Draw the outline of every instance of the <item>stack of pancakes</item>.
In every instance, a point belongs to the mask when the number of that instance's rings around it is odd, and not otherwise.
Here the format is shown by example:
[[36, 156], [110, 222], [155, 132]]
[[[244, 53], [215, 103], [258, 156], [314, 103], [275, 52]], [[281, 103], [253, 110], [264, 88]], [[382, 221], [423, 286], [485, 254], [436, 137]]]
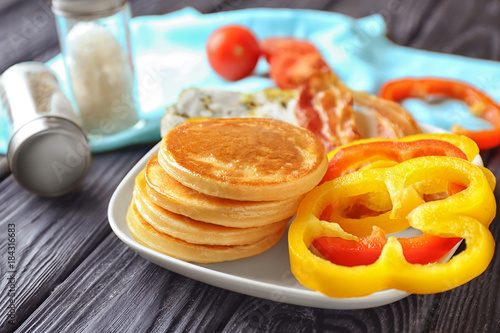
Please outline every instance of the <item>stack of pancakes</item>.
[[281, 238], [304, 195], [319, 183], [327, 169], [327, 158], [323, 145], [311, 131], [278, 120], [254, 118], [238, 119], [215, 119], [198, 122], [188, 122], [173, 129], [162, 140], [159, 152], [148, 162], [144, 170], [137, 176], [132, 201], [127, 213], [127, 224], [136, 241], [157, 251], [182, 260], [203, 263], [219, 262], [244, 258], [260, 254], [275, 245]]

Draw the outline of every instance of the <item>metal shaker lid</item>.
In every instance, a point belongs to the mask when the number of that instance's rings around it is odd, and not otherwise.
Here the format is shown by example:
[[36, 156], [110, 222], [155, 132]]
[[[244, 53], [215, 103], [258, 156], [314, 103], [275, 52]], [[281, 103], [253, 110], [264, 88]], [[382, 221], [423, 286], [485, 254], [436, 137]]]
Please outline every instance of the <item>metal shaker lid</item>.
[[127, 0], [52, 0], [52, 8], [55, 14], [66, 17], [91, 16], [108, 16], [117, 13], [127, 2]]
[[85, 134], [78, 125], [64, 118], [52, 116], [43, 116], [30, 121], [14, 133], [9, 142], [7, 157], [11, 171], [18, 183], [26, 189], [40, 196], [53, 197], [65, 194], [77, 188], [85, 177], [90, 167], [91, 159], [91, 152]]

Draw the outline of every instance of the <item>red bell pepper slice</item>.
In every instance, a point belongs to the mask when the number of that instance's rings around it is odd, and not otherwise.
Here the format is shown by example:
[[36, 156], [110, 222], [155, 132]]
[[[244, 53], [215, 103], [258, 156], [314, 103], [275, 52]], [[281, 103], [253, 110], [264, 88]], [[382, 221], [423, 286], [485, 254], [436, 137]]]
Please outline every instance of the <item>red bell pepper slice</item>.
[[493, 125], [493, 129], [489, 130], [472, 131], [455, 124], [452, 129], [454, 133], [468, 136], [476, 142], [480, 149], [489, 149], [500, 145], [500, 105], [492, 98], [482, 91], [466, 83], [457, 81], [437, 78], [420, 78], [418, 79], [406, 78], [387, 82], [382, 88], [380, 92], [380, 97], [395, 102], [399, 102], [407, 98], [420, 98], [424, 99], [432, 95], [436, 95], [459, 100], [467, 104], [471, 112]]
[[[314, 240], [312, 244], [324, 259], [328, 260], [337, 265], [349, 266], [368, 265], [373, 264], [379, 257], [386, 242], [385, 233], [379, 228], [374, 228], [374, 232], [369, 236], [360, 238], [358, 241], [344, 239], [336, 237], [321, 237]], [[427, 234], [423, 234], [409, 238], [397, 238], [403, 249], [403, 254], [408, 262], [414, 264], [420, 264], [424, 265], [436, 262], [453, 249], [456, 244], [461, 241], [461, 238], [445, 238]]]

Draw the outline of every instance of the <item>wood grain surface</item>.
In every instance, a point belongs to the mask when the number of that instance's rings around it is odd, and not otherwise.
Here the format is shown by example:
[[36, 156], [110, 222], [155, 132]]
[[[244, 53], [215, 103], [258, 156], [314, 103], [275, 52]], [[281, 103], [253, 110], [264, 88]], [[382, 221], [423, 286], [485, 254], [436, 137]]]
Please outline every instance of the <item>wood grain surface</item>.
[[[0, 297], [0, 332], [500, 332], [500, 259], [497, 254], [485, 273], [467, 284], [451, 291], [433, 295], [414, 295], [392, 304], [371, 309], [350, 311], [329, 310], [297, 306], [251, 297], [207, 285], [176, 274], [146, 261], [131, 250], [112, 233], [107, 220], [107, 207], [113, 191], [129, 170], [154, 144], [148, 144], [95, 155], [90, 173], [78, 191], [57, 199], [45, 199], [37, 197], [20, 188], [8, 171], [5, 158], [0, 158], [0, 265], [2, 275]], [[166, 13], [190, 6], [204, 13], [242, 9], [252, 7], [273, 7], [306, 8], [339, 12], [357, 17], [380, 13], [388, 24], [388, 36], [397, 43], [418, 48], [500, 61], [500, 2], [496, 0], [465, 1], [397, 0], [336, 0], [299, 1], [187, 0], [182, 1], [132, 0], [131, 7], [134, 16]], [[59, 52], [54, 20], [47, 2], [40, 0], [1, 0], [0, 5], [0, 72], [18, 62], [30, 60], [47, 61]], [[8, 279], [10, 270], [7, 264], [7, 228], [13, 224], [16, 232], [15, 291], [16, 310], [14, 325], [8, 321]], [[500, 150], [482, 152], [485, 163], [496, 175], [500, 175]], [[490, 228], [496, 240], [500, 240], [500, 225], [496, 219]]]

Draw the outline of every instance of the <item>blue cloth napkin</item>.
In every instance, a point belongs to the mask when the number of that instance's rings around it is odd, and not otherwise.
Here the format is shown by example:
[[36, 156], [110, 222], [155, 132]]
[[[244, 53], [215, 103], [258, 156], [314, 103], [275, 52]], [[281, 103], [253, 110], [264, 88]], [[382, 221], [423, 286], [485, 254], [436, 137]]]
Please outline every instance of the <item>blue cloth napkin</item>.
[[[237, 23], [247, 26], [260, 38], [272, 36], [292, 36], [309, 39], [317, 45], [330, 65], [351, 88], [377, 93], [384, 82], [395, 78], [413, 76], [436, 76], [466, 81], [485, 91], [495, 99], [500, 101], [500, 63], [403, 47], [392, 43], [386, 36], [386, 27], [382, 16], [375, 15], [357, 19], [336, 13], [307, 10], [277, 9], [251, 9], [210, 14], [202, 14], [191, 8], [159, 16], [147, 16], [132, 18], [131, 26], [138, 83], [138, 95], [143, 121], [141, 125], [119, 134], [103, 138], [90, 139], [92, 150], [98, 152], [110, 150], [133, 144], [160, 140], [160, 119], [168, 105], [175, 103], [181, 90], [192, 86], [250, 92], [273, 86], [273, 82], [262, 74], [267, 73], [268, 67], [264, 59], [259, 62], [254, 75], [237, 82], [226, 82], [213, 73], [205, 57], [205, 42], [211, 32], [218, 27], [230, 23]], [[406, 100], [405, 105], [419, 122], [433, 125], [449, 130], [455, 122], [472, 129], [486, 128], [490, 125], [471, 115], [460, 102], [448, 101], [431, 105], [419, 100]], [[60, 55], [47, 63], [58, 75], [62, 84], [66, 87], [66, 74]], [[8, 138], [0, 137], [0, 153], [5, 153]]]

